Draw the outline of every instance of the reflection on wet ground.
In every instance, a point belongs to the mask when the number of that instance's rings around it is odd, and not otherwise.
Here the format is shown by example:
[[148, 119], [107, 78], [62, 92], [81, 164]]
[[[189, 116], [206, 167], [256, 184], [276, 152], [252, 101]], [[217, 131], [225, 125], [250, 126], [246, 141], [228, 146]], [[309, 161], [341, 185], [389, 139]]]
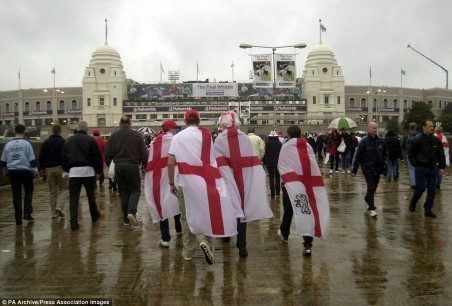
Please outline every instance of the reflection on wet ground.
[[191, 262], [184, 261], [181, 255], [182, 240], [174, 235], [169, 249], [159, 248], [160, 232], [158, 226], [150, 222], [144, 198], [140, 200], [139, 215], [144, 222], [143, 229], [133, 229], [122, 225], [119, 197], [103, 187], [97, 189], [97, 199], [104, 217], [96, 224], [91, 223], [86, 196], [82, 197], [80, 230], [72, 233], [68, 227], [68, 220], [50, 218], [47, 186], [42, 181], [36, 184], [34, 203], [35, 222], [17, 228], [14, 223], [11, 193], [9, 187], [0, 188], [0, 298], [111, 298], [116, 304], [125, 305], [154, 304], [342, 304], [447, 304], [452, 296], [452, 210], [448, 208], [452, 196], [451, 171], [445, 179], [435, 201], [434, 211], [439, 215], [437, 220], [425, 219], [419, 206], [415, 213], [409, 213], [407, 209], [411, 193], [403, 164], [400, 182], [392, 183], [382, 180], [376, 194], [376, 204], [379, 214], [376, 220], [368, 217], [363, 201], [365, 186], [362, 176], [352, 177], [346, 174], [325, 175], [325, 182], [329, 192], [331, 208], [330, 236], [322, 241], [315, 239], [312, 258], [302, 258], [302, 237], [291, 235], [288, 244], [284, 244], [275, 236], [282, 213], [282, 205], [278, 197], [270, 203], [276, 217], [268, 221], [254, 222], [248, 226], [248, 259], [239, 259], [234, 237], [230, 243], [215, 241], [215, 265], [206, 266], [200, 251]]

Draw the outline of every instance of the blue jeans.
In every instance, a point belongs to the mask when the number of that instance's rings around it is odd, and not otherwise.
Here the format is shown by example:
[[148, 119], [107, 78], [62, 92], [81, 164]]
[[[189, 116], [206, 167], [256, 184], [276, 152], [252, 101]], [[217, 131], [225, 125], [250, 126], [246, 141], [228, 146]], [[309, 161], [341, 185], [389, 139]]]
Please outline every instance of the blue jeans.
[[410, 162], [408, 158], [407, 159], [407, 164], [409, 173], [410, 181], [410, 186], [416, 186], [415, 173], [415, 168]]
[[398, 176], [399, 169], [398, 168], [398, 160], [396, 159], [394, 160], [388, 159], [386, 163], [387, 169], [387, 178], [388, 180], [392, 179], [396, 179]]
[[341, 164], [342, 168], [345, 172], [346, 169], [347, 171], [350, 166], [350, 151], [347, 151], [341, 154]]
[[424, 167], [417, 166], [415, 169], [415, 175], [416, 187], [409, 206], [415, 207], [418, 201], [421, 197], [427, 187], [427, 195], [426, 200], [424, 204], [424, 210], [429, 211], [433, 208], [433, 203], [436, 193], [436, 189], [438, 170], [437, 166], [428, 167]]

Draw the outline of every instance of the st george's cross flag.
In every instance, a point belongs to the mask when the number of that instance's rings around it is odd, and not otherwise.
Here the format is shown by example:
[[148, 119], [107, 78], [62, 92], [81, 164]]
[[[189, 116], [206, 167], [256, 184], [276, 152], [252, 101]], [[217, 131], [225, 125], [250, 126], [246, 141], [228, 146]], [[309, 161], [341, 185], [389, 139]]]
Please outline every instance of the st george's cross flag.
[[326, 236], [328, 232], [330, 212], [329, 211], [329, 203], [325, 186], [315, 156], [311, 147], [304, 138], [292, 138], [282, 146], [278, 162], [278, 169], [285, 187], [288, 193], [293, 209], [296, 222], [297, 232], [302, 235], [322, 237]]
[[243, 215], [236, 215], [223, 178], [222, 178], [213, 154], [213, 145], [211, 135], [208, 130], [194, 126], [190, 126], [185, 129], [174, 136], [169, 153], [175, 156], [178, 172], [178, 176], [175, 183], [182, 188], [184, 197], [187, 222], [191, 232], [194, 234], [203, 234], [210, 237], [229, 237], [237, 234], [237, 218], [243, 218]]
[[170, 188], [167, 169], [168, 161], [168, 154], [171, 142], [173, 138], [173, 134], [169, 132], [158, 135], [150, 145], [148, 161], [145, 174], [144, 185], [145, 196], [151, 217], [154, 223], [170, 218], [181, 213], [177, 197], [170, 192]]
[[[217, 136], [214, 145], [215, 147], [214, 152], [220, 172], [226, 183], [230, 196], [236, 210], [238, 203], [238, 208], [243, 212], [245, 217], [241, 222], [249, 222], [262, 219], [272, 218], [273, 216], [268, 200], [266, 189], [266, 175], [262, 165], [260, 159], [254, 150], [250, 139], [248, 135], [236, 128], [236, 125], [232, 125]], [[231, 114], [236, 116], [235, 112], [226, 112], [222, 116], [232, 117]]]
[[449, 146], [447, 139], [443, 133], [441, 132], [436, 132], [434, 135], [441, 141], [443, 148], [445, 156], [446, 167], [450, 165], [450, 161]]

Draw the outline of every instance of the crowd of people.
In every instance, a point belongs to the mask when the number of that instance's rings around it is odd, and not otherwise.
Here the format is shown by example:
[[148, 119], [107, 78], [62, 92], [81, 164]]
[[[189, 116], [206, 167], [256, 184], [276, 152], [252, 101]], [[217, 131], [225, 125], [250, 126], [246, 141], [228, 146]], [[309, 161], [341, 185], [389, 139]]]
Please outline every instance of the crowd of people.
[[[435, 127], [431, 120], [424, 121], [421, 133], [413, 122], [401, 140], [390, 128], [383, 137], [378, 136], [378, 125], [374, 122], [369, 123], [367, 135], [358, 135], [345, 129], [334, 129], [329, 133], [315, 133], [302, 135], [301, 129], [295, 125], [288, 127], [285, 138], [282, 132], [272, 131], [263, 139], [250, 127], [246, 133], [240, 130], [240, 120], [234, 111], [224, 112], [218, 120], [218, 130], [214, 134], [200, 126], [200, 115], [195, 109], [188, 109], [183, 117], [187, 126], [183, 129], [170, 118], [164, 121], [160, 132], [153, 139], [145, 138], [132, 128], [130, 118], [125, 116], [120, 119], [120, 128], [111, 134], [107, 142], [101, 136], [101, 132], [95, 129], [90, 136], [88, 124], [81, 120], [74, 135], [64, 140], [59, 125], [52, 125], [52, 134], [42, 145], [38, 159], [35, 154], [32, 145], [24, 139], [25, 127], [19, 123], [15, 128], [16, 137], [5, 145], [1, 158], [3, 173], [10, 179], [16, 225], [33, 221], [33, 180], [41, 176], [46, 179], [49, 190], [50, 213], [52, 218], [65, 218], [65, 201], [60, 197], [69, 189], [70, 230], [79, 230], [79, 202], [82, 185], [86, 191], [92, 223], [102, 218], [102, 214], [96, 202], [95, 187], [104, 183], [104, 166], [109, 168], [109, 189], [119, 192], [124, 226], [139, 227], [142, 223], [136, 215], [141, 193], [142, 177], [144, 173], [144, 192], [151, 221], [159, 223], [161, 235], [160, 247], [170, 247], [169, 219], [174, 219], [176, 235], [182, 236], [183, 246], [182, 255], [185, 260], [191, 260], [198, 247], [202, 251], [206, 262], [211, 265], [214, 261], [212, 238], [221, 238], [227, 240], [237, 235], [236, 245], [240, 257], [248, 256], [246, 231], [248, 222], [273, 218], [273, 214], [267, 194], [266, 180], [268, 176], [271, 200], [282, 195], [284, 213], [277, 234], [283, 243], [287, 243], [293, 216], [296, 221], [297, 232], [303, 236], [304, 254], [309, 257], [312, 253], [313, 237], [325, 237], [329, 226], [329, 205], [327, 193], [318, 162], [329, 163], [329, 175], [338, 174], [340, 165], [342, 174], [356, 175], [360, 166], [368, 189], [364, 199], [371, 217], [377, 216], [374, 196], [382, 174], [390, 183], [399, 180], [399, 160], [407, 160], [411, 187], [414, 191], [408, 207], [413, 213], [422, 194], [427, 190], [424, 212], [426, 217], [437, 218], [432, 209], [436, 191], [440, 186], [445, 167], [450, 165], [448, 144], [440, 126]], [[22, 187], [25, 191], [22, 202]]]

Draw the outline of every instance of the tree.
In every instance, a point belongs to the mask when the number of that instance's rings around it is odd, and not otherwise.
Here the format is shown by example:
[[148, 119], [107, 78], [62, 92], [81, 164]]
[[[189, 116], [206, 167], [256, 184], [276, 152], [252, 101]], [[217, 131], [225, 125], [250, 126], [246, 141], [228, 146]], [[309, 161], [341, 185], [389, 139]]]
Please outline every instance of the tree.
[[412, 106], [407, 113], [404, 118], [402, 125], [405, 130], [408, 130], [408, 125], [412, 122], [416, 123], [418, 127], [422, 127], [424, 120], [428, 119], [433, 121], [435, 117], [431, 110], [431, 106], [430, 106], [423, 102], [413, 102]]
[[444, 110], [442, 115], [439, 118], [438, 122], [440, 122], [442, 127], [443, 127], [444, 132], [451, 133], [452, 133], [452, 103], [450, 102], [448, 102]]

